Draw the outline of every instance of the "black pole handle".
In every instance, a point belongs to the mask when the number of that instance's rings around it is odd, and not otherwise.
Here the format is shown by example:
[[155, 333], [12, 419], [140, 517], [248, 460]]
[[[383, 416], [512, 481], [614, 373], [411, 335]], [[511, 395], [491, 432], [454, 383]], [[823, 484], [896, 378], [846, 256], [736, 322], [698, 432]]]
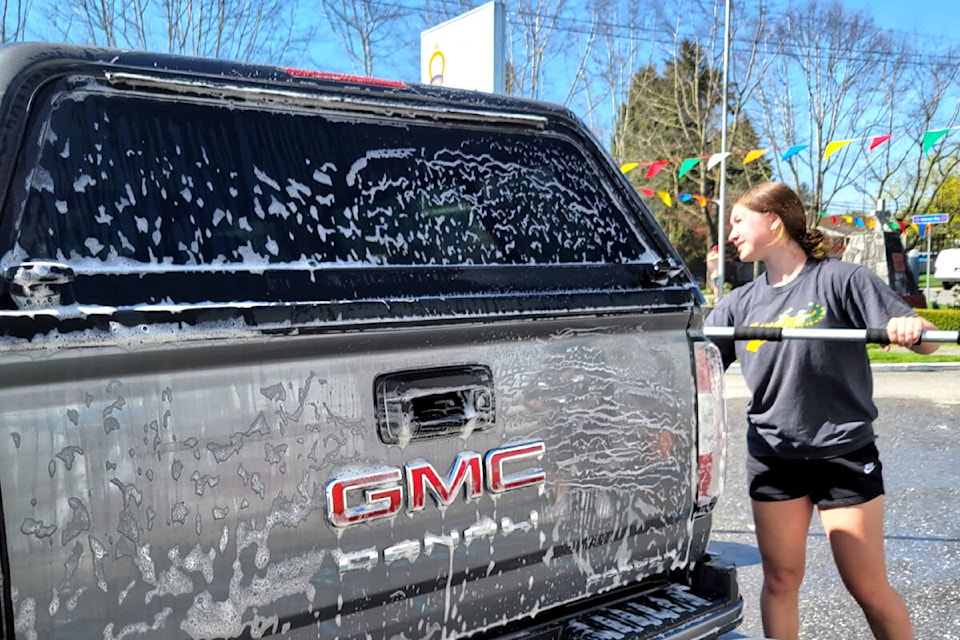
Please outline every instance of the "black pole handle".
[[[746, 326], [724, 327], [706, 326], [703, 333], [707, 338], [746, 341], [754, 340], [767, 341], [802, 340], [850, 341], [884, 345], [890, 344], [887, 328], [869, 328], [865, 329], [845, 328], [800, 328], [758, 327]], [[916, 344], [920, 344], [922, 340], [929, 343], [960, 343], [960, 332], [941, 330], [924, 331]]]

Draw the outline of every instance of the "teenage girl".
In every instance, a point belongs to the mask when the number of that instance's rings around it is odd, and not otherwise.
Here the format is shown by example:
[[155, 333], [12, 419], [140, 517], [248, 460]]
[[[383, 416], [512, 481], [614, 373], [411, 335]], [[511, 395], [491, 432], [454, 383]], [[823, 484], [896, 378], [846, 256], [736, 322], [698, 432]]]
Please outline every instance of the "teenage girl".
[[[760, 601], [764, 635], [779, 640], [797, 640], [799, 631], [798, 593], [805, 569], [805, 546], [813, 511], [817, 509], [843, 583], [862, 609], [876, 639], [905, 640], [913, 638], [909, 615], [901, 596], [889, 584], [885, 563], [883, 529], [884, 488], [873, 425], [878, 413], [872, 398], [871, 370], [864, 343], [790, 340], [780, 342], [715, 340], [727, 365], [738, 359], [752, 398], [748, 405], [747, 476], [764, 578]], [[795, 192], [782, 183], [763, 183], [744, 194], [732, 208], [730, 238], [743, 262], [764, 261], [766, 274], [726, 295], [707, 318], [707, 325], [795, 328], [886, 327], [891, 343], [925, 354], [936, 350], [937, 343], [918, 343], [923, 331], [937, 328], [919, 316], [870, 269], [830, 258], [822, 232], [808, 229], [803, 205]]]

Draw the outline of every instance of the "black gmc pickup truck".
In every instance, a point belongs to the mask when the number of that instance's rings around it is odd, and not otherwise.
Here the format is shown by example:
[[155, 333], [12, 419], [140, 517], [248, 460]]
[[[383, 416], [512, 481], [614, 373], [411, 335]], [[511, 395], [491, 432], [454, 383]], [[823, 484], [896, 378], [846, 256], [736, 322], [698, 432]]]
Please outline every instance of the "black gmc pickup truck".
[[742, 605], [733, 568], [706, 554], [712, 511], [723, 487], [724, 423], [721, 359], [702, 333], [702, 295], [662, 230], [602, 148], [567, 109], [505, 97], [291, 69], [56, 45], [22, 44], [0, 48], [0, 486], [2, 527], [0, 639], [230, 638], [714, 638], [738, 625]]

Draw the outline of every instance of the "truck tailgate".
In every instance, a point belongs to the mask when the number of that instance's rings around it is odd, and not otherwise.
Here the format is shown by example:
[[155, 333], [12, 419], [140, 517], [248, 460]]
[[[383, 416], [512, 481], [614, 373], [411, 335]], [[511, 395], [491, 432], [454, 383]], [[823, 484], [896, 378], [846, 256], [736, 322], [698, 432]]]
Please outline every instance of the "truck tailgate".
[[696, 410], [686, 312], [376, 329], [361, 332], [170, 341], [147, 336], [137, 348], [89, 345], [79, 352], [20, 348], [0, 354], [0, 402], [4, 408], [0, 481], [16, 630], [26, 637], [47, 637], [68, 626], [77, 637], [185, 635], [194, 639], [284, 633], [292, 637], [450, 637], [475, 633], [688, 565], [695, 538]]

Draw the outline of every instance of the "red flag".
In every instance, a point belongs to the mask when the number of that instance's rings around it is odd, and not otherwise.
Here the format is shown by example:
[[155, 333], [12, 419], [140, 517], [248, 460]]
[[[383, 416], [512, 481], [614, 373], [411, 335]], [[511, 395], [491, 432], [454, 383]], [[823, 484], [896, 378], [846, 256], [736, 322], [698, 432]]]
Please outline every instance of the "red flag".
[[654, 176], [668, 164], [671, 162], [668, 160], [664, 160], [651, 163], [644, 177], [646, 178], [650, 178]]
[[877, 136], [873, 138], [869, 146], [868, 150], [871, 151], [891, 138], [893, 134], [887, 134], [885, 135]]
[[647, 188], [641, 188], [640, 190], [643, 194], [644, 195], [649, 198], [653, 197], [655, 194], [654, 190]]

